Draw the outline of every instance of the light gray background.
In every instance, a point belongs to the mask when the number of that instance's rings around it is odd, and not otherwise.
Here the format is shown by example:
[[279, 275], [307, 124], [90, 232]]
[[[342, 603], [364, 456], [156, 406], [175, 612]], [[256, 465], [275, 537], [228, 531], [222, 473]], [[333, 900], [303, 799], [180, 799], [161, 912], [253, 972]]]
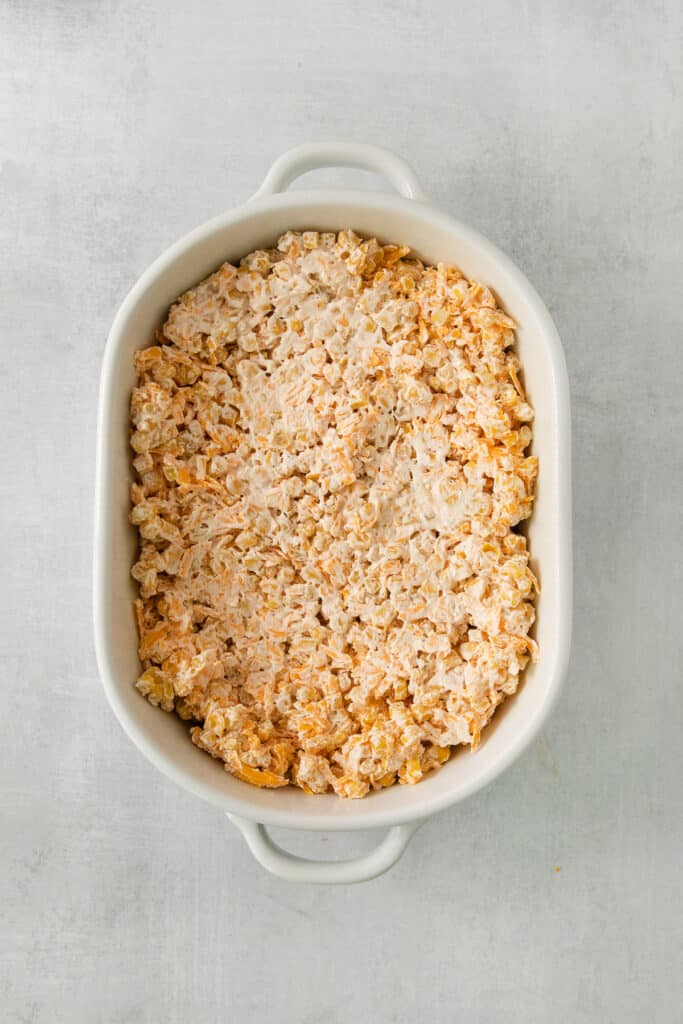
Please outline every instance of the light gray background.
[[[681, 950], [682, 414], [681, 284], [682, 20], [679, 3], [540, 0], [486, 3], [349, 0], [323, 3], [0, 1], [2, 424], [2, 807], [0, 907], [4, 928], [0, 1019], [21, 1022], [367, 1022], [590, 1022], [681, 1021], [683, 992], [677, 968]], [[264, 874], [221, 814], [174, 787], [139, 756], [105, 705], [92, 652], [90, 574], [94, 436], [98, 374], [108, 326], [126, 291], [144, 267], [179, 235], [252, 193], [275, 156], [295, 143], [340, 137], [382, 143], [410, 159], [436, 203], [489, 235], [521, 265], [547, 301], [564, 341], [571, 376], [574, 424], [576, 609], [573, 654], [567, 689], [545, 734], [508, 774], [483, 793], [427, 824], [396, 869], [376, 882], [350, 889], [292, 887]], [[327, 856], [355, 853], [375, 837], [285, 837], [292, 848]], [[352, 181], [353, 175], [329, 172], [320, 181]]]

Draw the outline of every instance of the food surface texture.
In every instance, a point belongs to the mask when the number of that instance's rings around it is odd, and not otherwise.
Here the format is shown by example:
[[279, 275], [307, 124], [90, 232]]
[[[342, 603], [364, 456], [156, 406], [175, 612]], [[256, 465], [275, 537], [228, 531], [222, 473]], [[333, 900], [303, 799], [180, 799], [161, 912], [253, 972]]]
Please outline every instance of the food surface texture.
[[137, 380], [131, 406], [134, 467], [131, 519], [139, 531], [137, 614], [143, 670], [136, 687], [153, 703], [189, 722], [192, 740], [243, 781], [264, 787], [295, 785], [310, 793], [356, 798], [397, 782], [411, 785], [444, 762], [461, 743], [475, 748], [496, 707], [517, 689], [525, 664], [538, 653], [531, 637], [536, 586], [524, 536], [515, 528], [531, 514], [538, 461], [530, 453], [532, 411], [522, 389], [513, 322], [499, 307], [491, 291], [451, 266], [426, 266], [406, 248], [343, 232], [287, 232], [272, 250], [252, 252], [237, 266], [226, 264], [175, 302], [153, 346], [135, 353]]

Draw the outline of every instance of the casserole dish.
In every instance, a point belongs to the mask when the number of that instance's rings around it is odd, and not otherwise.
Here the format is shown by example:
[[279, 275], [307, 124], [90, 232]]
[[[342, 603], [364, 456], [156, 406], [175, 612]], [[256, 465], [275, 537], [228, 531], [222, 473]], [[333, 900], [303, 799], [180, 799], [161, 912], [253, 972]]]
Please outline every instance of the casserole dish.
[[[107, 697], [125, 731], [148, 759], [181, 786], [222, 809], [241, 830], [252, 852], [264, 867], [285, 879], [316, 882], [355, 882], [380, 874], [395, 862], [420, 824], [429, 816], [469, 796], [500, 774], [531, 743], [546, 719], [562, 685], [568, 660], [571, 620], [570, 422], [567, 374], [559, 336], [544, 305], [522, 273], [484, 237], [429, 205], [412, 170], [398, 157], [378, 147], [343, 143], [298, 146], [278, 159], [250, 202], [210, 221], [172, 246], [144, 273], [125, 300], [114, 321], [105, 350], [100, 389], [95, 507], [94, 620], [98, 665]], [[128, 522], [131, 457], [129, 445], [129, 396], [135, 381], [133, 351], [149, 345], [171, 302], [226, 261], [235, 261], [252, 250], [273, 245], [286, 230], [337, 230], [347, 227], [363, 235], [410, 246], [426, 263], [449, 262], [494, 290], [501, 305], [518, 323], [517, 340], [529, 399], [535, 410], [533, 451], [540, 461], [536, 506], [528, 527], [532, 566], [541, 582], [535, 635], [540, 647], [540, 662], [527, 668], [518, 692], [497, 711], [476, 754], [462, 750], [415, 786], [394, 785], [358, 801], [345, 801], [332, 794], [311, 796], [294, 787], [275, 791], [251, 787], [225, 772], [223, 766], [190, 743], [186, 725], [174, 715], [162, 714], [139, 695], [133, 684], [140, 671], [133, 603], [137, 588], [129, 573], [136, 553], [136, 532]], [[311, 830], [390, 829], [373, 852], [351, 862], [310, 861], [292, 856], [273, 843], [266, 826]], [[362, 168], [386, 176], [399, 195], [349, 190], [285, 191], [296, 177], [315, 168], [336, 165]]]

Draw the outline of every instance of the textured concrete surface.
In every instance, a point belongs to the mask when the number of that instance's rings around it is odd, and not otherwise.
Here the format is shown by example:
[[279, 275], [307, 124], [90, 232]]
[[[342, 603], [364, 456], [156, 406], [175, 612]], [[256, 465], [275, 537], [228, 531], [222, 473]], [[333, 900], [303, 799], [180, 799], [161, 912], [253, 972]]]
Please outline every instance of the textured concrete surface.
[[[471, 4], [441, 2], [195, 3], [0, 0], [2, 413], [2, 800], [0, 906], [2, 922], [1, 1019], [14, 1022], [172, 1022], [232, 1020], [302, 1024], [405, 1020], [527, 1023], [681, 1021], [681, 754], [683, 433], [681, 321], [682, 16], [679, 3], [541, 0]], [[97, 378], [107, 330], [118, 304], [141, 269], [177, 236], [252, 192], [275, 156], [297, 142], [337, 137], [380, 142], [411, 159], [435, 202], [482, 230], [519, 262], [545, 298], [564, 338], [572, 382], [575, 459], [576, 622], [569, 684], [549, 728], [522, 760], [489, 790], [427, 824], [391, 874], [356, 889], [293, 888], [264, 874], [222, 815], [180, 791], [148, 765], [125, 737], [104, 701], [94, 663], [90, 619], [91, 510]], [[372, 837], [284, 837], [292, 848], [346, 854], [366, 846]], [[320, 181], [353, 181], [353, 175], [327, 171]]]

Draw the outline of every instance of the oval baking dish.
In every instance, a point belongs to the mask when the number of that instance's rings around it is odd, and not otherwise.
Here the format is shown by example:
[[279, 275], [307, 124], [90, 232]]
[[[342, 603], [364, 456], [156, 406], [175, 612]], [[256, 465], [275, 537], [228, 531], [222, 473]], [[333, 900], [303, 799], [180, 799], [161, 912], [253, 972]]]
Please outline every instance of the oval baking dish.
[[[568, 382], [561, 343], [548, 311], [523, 274], [484, 237], [429, 205], [412, 170], [398, 157], [376, 146], [330, 143], [298, 147], [278, 158], [253, 200], [204, 224], [171, 247], [142, 275], [121, 306], [110, 332], [103, 361], [99, 406], [95, 511], [94, 580], [94, 619], [97, 659], [107, 698], [124, 729], [146, 757], [179, 785], [227, 812], [262, 865], [285, 879], [315, 882], [355, 882], [378, 875], [397, 861], [413, 833], [427, 817], [467, 797], [494, 779], [529, 745], [545, 721], [561, 688], [568, 660], [571, 625], [571, 573], [570, 424]], [[533, 450], [540, 462], [536, 505], [527, 527], [533, 566], [541, 582], [535, 633], [541, 651], [539, 664], [527, 667], [520, 690], [497, 711], [476, 754], [464, 750], [415, 786], [395, 786], [373, 793], [361, 801], [345, 801], [332, 794], [311, 796], [294, 787], [281, 790], [256, 789], [236, 779], [189, 741], [186, 725], [173, 715], [162, 714], [139, 695], [133, 684], [140, 671], [133, 603], [137, 590], [129, 572], [136, 553], [136, 533], [127, 520], [132, 469], [129, 442], [129, 398], [135, 379], [133, 352], [149, 343], [172, 301], [224, 263], [273, 244], [286, 230], [338, 230], [348, 227], [365, 236], [408, 245], [427, 263], [447, 262], [492, 288], [504, 309], [517, 321], [517, 342], [529, 398], [535, 410]], [[372, 853], [350, 862], [310, 861], [292, 856], [274, 844], [266, 830], [267, 825], [306, 830], [390, 829]], [[352, 166], [380, 173], [392, 183], [399, 195], [349, 190], [285, 191], [295, 177], [323, 166]]]

